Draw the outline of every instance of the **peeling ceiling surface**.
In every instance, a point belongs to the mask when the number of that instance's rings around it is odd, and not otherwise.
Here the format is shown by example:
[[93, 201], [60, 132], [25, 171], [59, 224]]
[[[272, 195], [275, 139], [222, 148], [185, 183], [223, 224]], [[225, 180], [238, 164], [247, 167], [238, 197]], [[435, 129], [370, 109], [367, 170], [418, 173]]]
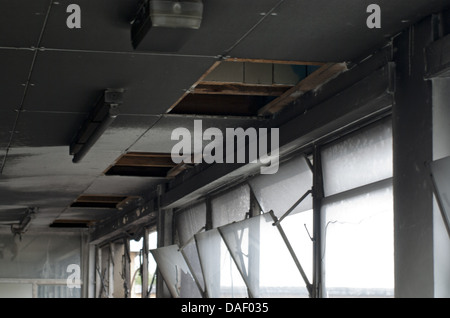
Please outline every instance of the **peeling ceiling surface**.
[[[220, 129], [257, 126], [260, 120], [251, 116], [212, 116], [171, 114], [169, 109], [218, 61], [225, 58], [268, 60], [286, 62], [345, 62], [368, 55], [410, 24], [449, 5], [449, 0], [376, 1], [381, 8], [381, 29], [370, 29], [366, 26], [367, 8], [373, 1], [357, 0], [203, 0], [204, 8], [201, 29], [189, 31], [176, 51], [168, 52], [144, 47], [134, 50], [131, 43], [131, 25], [139, 5], [139, 0], [0, 0], [0, 227], [19, 221], [28, 207], [39, 207], [30, 228], [48, 229], [55, 220], [100, 220], [114, 215], [118, 209], [92, 209], [69, 206], [81, 195], [106, 195], [143, 196], [156, 185], [168, 181], [162, 177], [108, 176], [104, 173], [122, 154], [130, 152], [168, 153], [176, 142], [171, 140], [171, 133], [175, 128], [184, 127], [192, 131], [194, 118], [203, 120], [203, 128], [216, 127]], [[80, 163], [73, 163], [68, 147], [101, 93], [108, 88], [124, 88], [124, 96], [118, 116]], [[66, 26], [68, 4], [77, 3], [81, 9], [81, 28], [71, 29]], [[152, 30], [146, 40], [155, 45], [178, 40]]]

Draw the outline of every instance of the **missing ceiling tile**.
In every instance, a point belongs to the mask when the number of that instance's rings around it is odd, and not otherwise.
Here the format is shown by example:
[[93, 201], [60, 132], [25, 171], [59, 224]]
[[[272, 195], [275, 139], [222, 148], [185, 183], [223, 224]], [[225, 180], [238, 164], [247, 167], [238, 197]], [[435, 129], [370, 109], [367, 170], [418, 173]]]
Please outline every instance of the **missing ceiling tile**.
[[55, 220], [54, 222], [50, 224], [51, 229], [52, 228], [89, 228], [90, 225], [92, 225], [93, 221], [89, 220]]
[[131, 198], [127, 196], [91, 195], [80, 195], [71, 205], [71, 207], [82, 208], [104, 208], [115, 209]]
[[321, 67], [322, 63], [296, 62], [286, 62], [263, 60], [247, 60], [233, 59], [214, 64], [212, 68], [205, 73], [168, 111], [170, 114], [184, 115], [248, 116], [264, 116], [261, 111], [266, 105], [271, 104], [286, 94], [307, 77]]
[[173, 162], [171, 154], [161, 153], [130, 152], [123, 155], [110, 167], [105, 171], [105, 175], [110, 176], [129, 176], [148, 177], [163, 178], [172, 177], [183, 170], [179, 165]]

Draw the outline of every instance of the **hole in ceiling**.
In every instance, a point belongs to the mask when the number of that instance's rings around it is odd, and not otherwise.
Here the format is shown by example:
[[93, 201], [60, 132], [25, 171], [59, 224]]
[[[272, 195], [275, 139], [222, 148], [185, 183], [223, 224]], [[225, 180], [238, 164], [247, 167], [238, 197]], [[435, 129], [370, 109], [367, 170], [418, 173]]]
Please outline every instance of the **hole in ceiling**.
[[86, 208], [105, 208], [114, 209], [118, 208], [123, 204], [131, 199], [129, 196], [104, 195], [80, 195], [71, 205], [71, 207]]
[[52, 228], [89, 228], [89, 227], [93, 222], [94, 221], [88, 220], [56, 220], [49, 226]]
[[130, 152], [123, 155], [110, 167], [106, 170], [105, 175], [112, 176], [112, 175], [123, 176], [155, 177], [160, 178], [168, 178], [173, 177], [182, 171], [186, 169], [186, 165], [174, 163], [170, 153], [156, 153], [134, 152]]
[[248, 60], [234, 59], [229, 61], [217, 62], [191, 88], [186, 94], [167, 111], [172, 114], [234, 116], [259, 116], [261, 108], [286, 94], [291, 89], [321, 67], [325, 63], [287, 62], [256, 60]]

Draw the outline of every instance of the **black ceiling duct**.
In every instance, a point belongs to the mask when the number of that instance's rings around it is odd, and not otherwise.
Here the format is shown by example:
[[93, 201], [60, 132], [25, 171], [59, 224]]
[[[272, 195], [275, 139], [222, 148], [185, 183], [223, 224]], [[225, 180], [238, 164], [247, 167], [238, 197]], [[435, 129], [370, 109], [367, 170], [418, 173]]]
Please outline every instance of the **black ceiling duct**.
[[138, 11], [132, 23], [131, 31], [132, 45], [135, 50], [174, 52], [178, 51], [194, 31], [200, 28], [203, 12], [203, 4], [201, 0], [170, 1], [158, 0], [141, 0]]

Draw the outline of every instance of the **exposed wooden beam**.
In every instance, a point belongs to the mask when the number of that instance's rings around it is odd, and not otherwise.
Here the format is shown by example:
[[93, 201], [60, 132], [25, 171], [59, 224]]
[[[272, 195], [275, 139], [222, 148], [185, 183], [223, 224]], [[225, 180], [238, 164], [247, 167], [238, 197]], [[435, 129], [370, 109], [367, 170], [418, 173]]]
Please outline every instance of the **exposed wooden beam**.
[[238, 95], [261, 96], [280, 96], [288, 90], [294, 86], [292, 85], [265, 85], [242, 83], [216, 82], [200, 82], [195, 88], [193, 92], [195, 94], [206, 94], [229, 95]]
[[115, 166], [119, 166], [142, 167], [173, 167], [176, 165], [169, 154], [164, 156], [154, 156], [150, 155], [144, 156], [129, 156], [127, 155], [122, 157], [116, 162]]
[[264, 106], [258, 111], [258, 115], [263, 116], [271, 115], [277, 113], [286, 106], [297, 99], [302, 95], [307, 92], [315, 89], [327, 82], [346, 70], [347, 70], [347, 63], [327, 63], [307, 77], [301, 81], [278, 98]]
[[194, 83], [192, 87], [187, 90], [186, 91], [174, 104], [170, 106], [166, 113], [170, 113], [174, 107], [176, 107], [190, 92], [194, 87], [204, 79], [220, 65], [221, 61], [216, 61], [199, 79], [196, 83]]
[[260, 63], [276, 64], [297, 65], [303, 65], [320, 66], [325, 64], [327, 63], [321, 62], [293, 61], [274, 60], [268, 59], [258, 59], [238, 58], [227, 58], [226, 61], [229, 62], [239, 62]]
[[180, 173], [185, 170], [193, 167], [193, 165], [185, 164], [186, 163], [181, 163], [177, 165], [170, 170], [169, 170], [167, 174], [167, 178], [173, 178], [177, 176]]

